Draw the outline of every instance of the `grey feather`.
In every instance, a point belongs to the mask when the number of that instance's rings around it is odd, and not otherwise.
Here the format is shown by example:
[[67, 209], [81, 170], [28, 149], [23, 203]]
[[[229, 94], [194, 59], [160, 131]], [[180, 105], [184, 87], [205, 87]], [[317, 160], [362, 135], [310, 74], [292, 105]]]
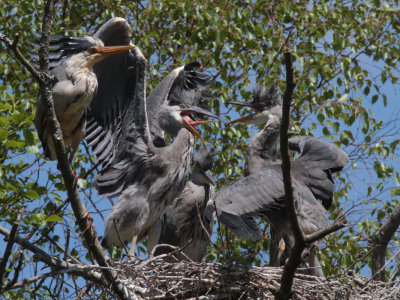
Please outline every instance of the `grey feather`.
[[[203, 215], [206, 205], [213, 193], [213, 189], [208, 180], [205, 173], [211, 169], [213, 164], [213, 150], [202, 148], [196, 155], [194, 159], [194, 166], [191, 181], [187, 183], [184, 189], [179, 196], [175, 198], [152, 228], [150, 228], [148, 245], [149, 253], [156, 244], [167, 244], [180, 247], [183, 247], [183, 252], [190, 258], [195, 261], [202, 261], [206, 254], [206, 250], [209, 243], [208, 235], [211, 234], [214, 221], [212, 218], [208, 219], [204, 218]], [[154, 254], [158, 255], [171, 252], [171, 248], [165, 247], [158, 247]], [[208, 232], [204, 232], [203, 225]], [[197, 202], [198, 208], [195, 206]]]

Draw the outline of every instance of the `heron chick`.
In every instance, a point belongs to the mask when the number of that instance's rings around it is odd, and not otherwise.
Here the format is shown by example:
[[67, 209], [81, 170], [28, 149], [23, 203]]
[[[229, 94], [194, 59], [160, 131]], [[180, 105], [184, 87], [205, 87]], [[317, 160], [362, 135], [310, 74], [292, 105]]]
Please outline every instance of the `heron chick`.
[[[202, 261], [206, 255], [207, 246], [209, 243], [209, 236], [212, 232], [213, 220], [209, 221], [202, 217], [207, 203], [214, 191], [213, 186], [213, 179], [210, 171], [213, 165], [213, 150], [204, 147], [194, 156], [194, 165], [191, 176], [191, 180], [187, 183], [184, 189], [179, 196], [175, 198], [148, 233], [148, 252], [151, 253], [156, 244], [166, 244], [181, 247], [183, 253], [193, 261]], [[173, 252], [172, 248], [168, 247], [158, 246], [155, 250], [154, 255], [159, 255]]]
[[[92, 67], [96, 64], [110, 56], [133, 49], [135, 45], [108, 46], [104, 46], [103, 41], [96, 37], [87, 36], [83, 37], [51, 36], [49, 59], [49, 69], [50, 73], [54, 78], [52, 90], [55, 111], [63, 136], [65, 146], [69, 147], [70, 152], [69, 161], [72, 164], [73, 157], [83, 137], [86, 126], [86, 117], [87, 111], [98, 88], [98, 84], [96, 74], [92, 71]], [[36, 109], [35, 124], [46, 157], [52, 160], [56, 159], [55, 150], [44, 106], [43, 99], [39, 96]], [[38, 46], [37, 42], [32, 44]]]

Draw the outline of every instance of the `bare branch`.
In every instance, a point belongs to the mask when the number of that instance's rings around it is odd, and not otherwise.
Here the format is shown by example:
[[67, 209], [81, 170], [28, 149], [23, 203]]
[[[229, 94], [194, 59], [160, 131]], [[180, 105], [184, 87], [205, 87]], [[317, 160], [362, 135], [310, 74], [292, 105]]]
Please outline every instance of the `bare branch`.
[[[82, 272], [82, 265], [74, 264], [70, 264], [64, 261], [49, 255], [44, 251], [38, 247], [31, 243], [25, 239], [15, 235], [15, 242], [22, 246], [24, 248], [34, 253], [36, 258], [41, 261], [50, 266], [63, 269], [69, 269], [65, 272], [75, 274], [83, 277], [87, 279], [101, 284], [106, 287], [108, 286], [108, 282], [105, 279], [100, 273], [86, 270]], [[8, 238], [9, 238], [11, 233], [6, 229], [0, 225], [0, 233]]]
[[31, 74], [38, 82], [43, 83], [44, 83], [44, 81], [42, 77], [42, 74], [36, 70], [30, 62], [26, 59], [17, 46], [18, 41], [19, 37], [18, 33], [15, 37], [13, 42], [5, 35], [1, 33], [0, 34], [0, 40], [2, 40], [8, 49], [12, 50], [16, 56], [19, 61], [26, 67]]
[[383, 224], [373, 236], [371, 245], [372, 251], [371, 265], [373, 278], [380, 281], [385, 281], [385, 261], [387, 246], [395, 232], [399, 228], [400, 224], [400, 204], [398, 204], [389, 216], [385, 223]]
[[312, 243], [323, 238], [327, 235], [331, 233], [335, 232], [340, 229], [346, 226], [346, 222], [345, 220], [341, 220], [336, 223], [330, 225], [318, 231], [311, 234], [305, 236], [304, 239], [305, 243], [308, 244]]
[[[54, 8], [54, 0], [48, 0], [45, 6], [43, 18], [42, 33], [40, 44], [39, 56], [40, 72], [36, 71], [33, 67], [23, 56], [16, 46], [18, 40], [17, 36], [12, 43], [5, 35], [1, 34], [0, 39], [15, 53], [17, 57], [27, 68], [39, 83], [40, 87], [40, 93], [46, 112], [51, 136], [53, 137], [59, 168], [62, 174], [66, 187], [69, 199], [78, 223], [89, 249], [94, 255], [99, 264], [103, 266], [108, 266], [107, 261], [109, 258], [103, 251], [99, 241], [96, 237], [96, 233], [90, 221], [89, 215], [82, 203], [75, 185], [75, 177], [73, 174], [67, 158], [67, 152], [64, 146], [61, 130], [56, 117], [52, 93], [51, 78], [48, 71], [49, 61], [48, 57], [49, 49], [49, 36], [51, 27]], [[119, 283], [114, 273], [105, 269], [103, 271], [114, 292], [123, 299], [129, 298], [125, 290]], [[39, 255], [44, 262], [51, 265], [62, 267], [63, 261], [48, 256], [44, 251], [36, 249], [36, 255]]]
[[3, 277], [5, 273], [5, 270], [7, 262], [11, 254], [12, 248], [15, 242], [15, 238], [21, 221], [26, 208], [26, 206], [24, 206], [21, 210], [18, 215], [17, 220], [12, 226], [6, 247], [2, 260], [0, 262], [0, 285], [3, 281]]
[[301, 255], [306, 245], [304, 239], [304, 237], [298, 222], [293, 195], [293, 191], [290, 170], [291, 166], [290, 159], [288, 152], [288, 132], [290, 116], [290, 109], [292, 100], [292, 96], [295, 85], [294, 80], [292, 59], [291, 50], [286, 47], [284, 57], [285, 57], [286, 75], [286, 87], [283, 99], [282, 114], [282, 119], [280, 133], [280, 149], [282, 160], [282, 173], [285, 192], [285, 202], [286, 212], [290, 221], [291, 228], [295, 238], [295, 243], [292, 249], [289, 259], [285, 265], [282, 275], [280, 288], [276, 295], [276, 299], [280, 299], [285, 300], [290, 298], [295, 271], [301, 261]]

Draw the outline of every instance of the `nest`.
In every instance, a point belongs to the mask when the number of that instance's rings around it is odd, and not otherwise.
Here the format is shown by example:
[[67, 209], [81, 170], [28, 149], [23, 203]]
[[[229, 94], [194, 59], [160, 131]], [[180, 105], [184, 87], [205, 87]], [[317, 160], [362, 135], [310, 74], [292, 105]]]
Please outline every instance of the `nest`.
[[[275, 291], [279, 290], [282, 271], [282, 268], [270, 267], [248, 267], [215, 263], [199, 263], [184, 259], [177, 255], [164, 255], [137, 262], [113, 262], [113, 269], [118, 270], [124, 279], [122, 281], [131, 294], [135, 295], [137, 299], [273, 299]], [[333, 280], [329, 280], [301, 274], [296, 274], [293, 285], [293, 293], [291, 299], [296, 300], [334, 299], [339, 300], [355, 300], [400, 299], [400, 281], [395, 281], [388, 283], [370, 281], [367, 277], [344, 275]]]

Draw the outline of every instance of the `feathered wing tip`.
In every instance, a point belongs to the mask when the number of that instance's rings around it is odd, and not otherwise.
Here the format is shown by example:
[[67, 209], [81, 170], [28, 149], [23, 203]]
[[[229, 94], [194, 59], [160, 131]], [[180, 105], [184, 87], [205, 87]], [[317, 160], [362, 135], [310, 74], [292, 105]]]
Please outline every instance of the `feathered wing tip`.
[[128, 23], [124, 18], [118, 17], [114, 17], [102, 25], [97, 31], [93, 37], [98, 38], [103, 41], [105, 45], [109, 46], [116, 45], [114, 46], [123, 45], [128, 45], [132, 36], [130, 27]]
[[225, 212], [218, 210], [216, 213], [213, 200], [210, 200], [207, 205], [204, 212], [204, 217], [207, 222], [213, 222], [215, 213], [219, 214], [218, 215], [218, 220], [230, 229], [234, 234], [243, 239], [248, 240], [259, 240], [261, 236], [261, 231], [257, 224], [252, 216], [248, 216], [244, 215], [240, 216], [235, 215]]
[[194, 158], [194, 164], [199, 166], [201, 169], [206, 170], [211, 170], [214, 162], [214, 149], [212, 148], [202, 147], [196, 154]]
[[282, 104], [282, 101], [280, 93], [278, 89], [274, 86], [268, 88], [264, 86], [257, 86], [253, 91], [253, 107], [259, 110], [264, 110], [269, 108], [273, 106]]
[[[182, 71], [179, 72], [179, 74], [174, 81], [171, 87], [169, 98], [170, 105], [180, 105], [182, 104], [197, 105], [202, 97], [211, 98], [210, 94], [206, 93], [203, 91], [206, 87], [210, 85], [209, 76], [203, 72], [203, 68], [201, 64], [197, 62], [192, 62], [184, 66]], [[196, 69], [201, 69], [197, 72]]]
[[274, 86], [269, 88], [262, 86], [257, 86], [253, 91], [253, 99], [251, 102], [229, 101], [226, 103], [230, 104], [250, 107], [262, 111], [267, 110], [273, 106], [282, 104], [281, 96], [279, 90]]
[[296, 151], [300, 152], [300, 156], [298, 160], [310, 162], [317, 162], [319, 167], [324, 170], [329, 170], [332, 172], [336, 172], [341, 170], [346, 165], [349, 160], [347, 153], [341, 149], [329, 143], [322, 140], [311, 137], [306, 136], [297, 136], [289, 139], [289, 148]]
[[[72, 55], [80, 52], [94, 46], [95, 42], [95, 39], [87, 37], [73, 37], [58, 35], [50, 35], [49, 52], [49, 66], [50, 70], [58, 66], [68, 57]], [[37, 53], [33, 51], [29, 52], [31, 57], [35, 60], [34, 65], [39, 61], [39, 57]], [[28, 41], [32, 46], [36, 48], [40, 48], [40, 42], [36, 41]]]

